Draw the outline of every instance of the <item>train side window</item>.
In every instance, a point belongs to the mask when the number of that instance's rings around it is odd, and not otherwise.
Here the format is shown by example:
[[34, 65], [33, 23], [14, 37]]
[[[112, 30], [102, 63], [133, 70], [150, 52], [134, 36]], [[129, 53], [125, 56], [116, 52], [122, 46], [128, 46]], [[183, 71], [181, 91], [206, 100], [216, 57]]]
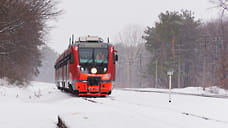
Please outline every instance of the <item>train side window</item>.
[[73, 53], [70, 53], [70, 64], [74, 64], [74, 57]]

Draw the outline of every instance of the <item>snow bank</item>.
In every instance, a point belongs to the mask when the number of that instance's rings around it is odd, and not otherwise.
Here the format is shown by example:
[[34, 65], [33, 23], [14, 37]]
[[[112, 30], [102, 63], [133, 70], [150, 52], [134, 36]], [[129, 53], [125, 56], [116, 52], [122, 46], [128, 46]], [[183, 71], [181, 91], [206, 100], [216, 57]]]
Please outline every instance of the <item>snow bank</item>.
[[[179, 88], [175, 88], [170, 91], [175, 92], [180, 93], [193, 94], [202, 95], [217, 96], [228, 96], [228, 90], [227, 90], [214, 86], [210, 87], [205, 88], [205, 89], [204, 91], [202, 87], [193, 87]], [[133, 90], [149, 91], [154, 91], [167, 92], [170, 90], [166, 89], [152, 88], [151, 88], [128, 88], [126, 89]]]
[[[40, 100], [47, 97], [48, 96], [57, 91], [57, 89], [54, 85], [50, 83], [38, 82], [31, 82], [31, 84], [27, 86], [23, 86], [19, 87], [15, 85], [9, 85], [8, 82], [4, 81], [3, 80], [4, 84], [2, 83], [5, 86], [0, 86], [0, 99], [3, 100], [8, 100], [8, 101], [16, 99], [16, 100], [29, 101], [35, 101]], [[3, 96], [5, 97], [2, 97]]]

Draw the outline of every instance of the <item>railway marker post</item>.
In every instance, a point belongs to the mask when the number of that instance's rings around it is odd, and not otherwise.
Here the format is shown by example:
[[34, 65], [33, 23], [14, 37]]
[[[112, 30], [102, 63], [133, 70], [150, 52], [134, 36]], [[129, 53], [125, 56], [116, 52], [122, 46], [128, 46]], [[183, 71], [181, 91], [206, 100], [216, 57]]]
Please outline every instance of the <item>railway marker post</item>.
[[171, 103], [171, 79], [173, 78], [171, 78], [174, 72], [174, 71], [175, 70], [171, 69], [167, 71], [167, 75], [169, 76], [169, 103]]

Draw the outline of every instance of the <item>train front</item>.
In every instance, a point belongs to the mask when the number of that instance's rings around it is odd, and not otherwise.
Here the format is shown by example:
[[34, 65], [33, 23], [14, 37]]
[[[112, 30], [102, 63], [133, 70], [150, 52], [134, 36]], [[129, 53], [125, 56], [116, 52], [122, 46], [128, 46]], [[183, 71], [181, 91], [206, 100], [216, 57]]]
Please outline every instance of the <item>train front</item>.
[[77, 66], [79, 73], [77, 80], [74, 85], [75, 85], [75, 89], [79, 95], [82, 95], [103, 96], [111, 94], [112, 88], [112, 83], [115, 79], [115, 62], [117, 61], [117, 57], [116, 52], [111, 44], [97, 41], [88, 41], [84, 42], [79, 42], [78, 45], [77, 50], [75, 55], [77, 55], [78, 64]]

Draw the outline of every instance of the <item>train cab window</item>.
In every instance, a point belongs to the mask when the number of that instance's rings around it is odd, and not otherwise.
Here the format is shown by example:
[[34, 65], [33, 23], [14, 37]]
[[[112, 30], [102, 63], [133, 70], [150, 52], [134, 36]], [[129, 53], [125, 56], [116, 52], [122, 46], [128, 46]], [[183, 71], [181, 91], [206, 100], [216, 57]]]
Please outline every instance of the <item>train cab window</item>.
[[82, 63], [92, 63], [93, 61], [93, 49], [91, 48], [83, 48], [79, 49], [79, 62]]
[[108, 63], [108, 49], [102, 48], [98, 48], [100, 49], [94, 49], [94, 59], [95, 63]]

